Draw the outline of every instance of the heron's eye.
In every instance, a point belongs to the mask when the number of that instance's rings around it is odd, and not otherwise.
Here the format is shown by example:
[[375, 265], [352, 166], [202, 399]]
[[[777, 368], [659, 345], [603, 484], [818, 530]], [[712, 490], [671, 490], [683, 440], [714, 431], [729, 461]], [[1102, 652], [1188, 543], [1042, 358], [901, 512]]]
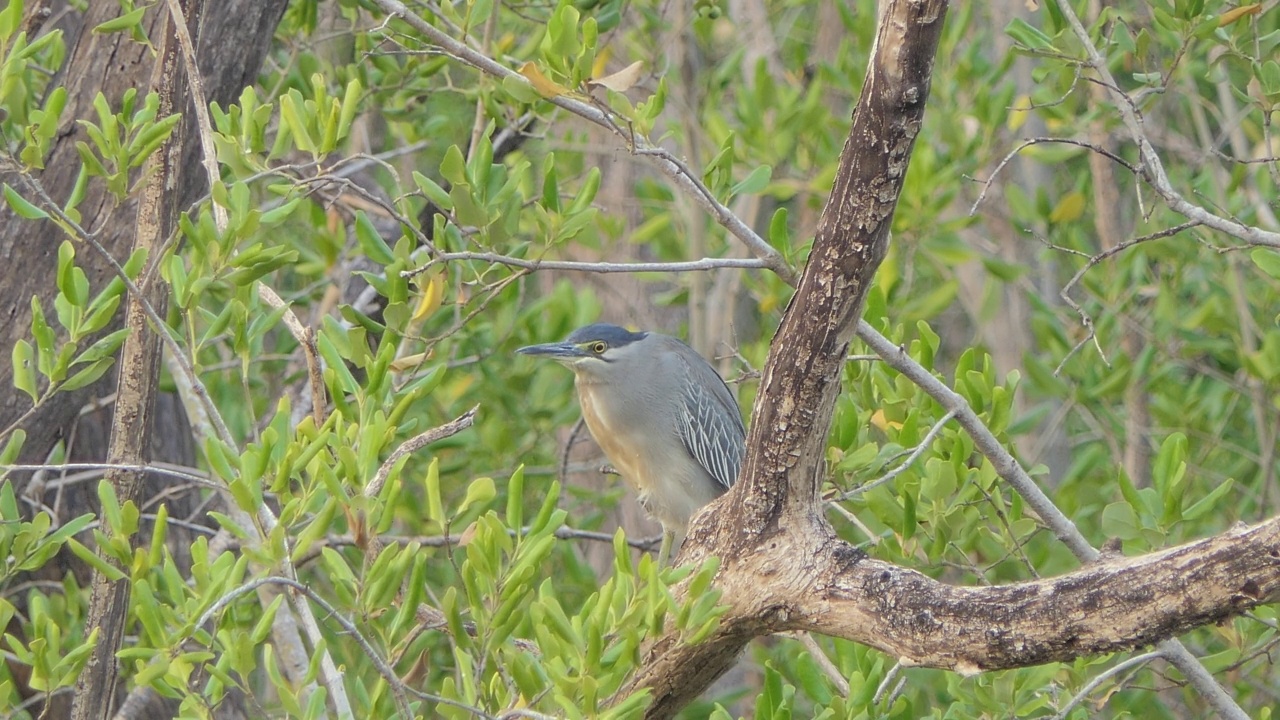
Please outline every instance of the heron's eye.
[[597, 341], [591, 345], [591, 351], [598, 355], [602, 355], [607, 348], [607, 344], [601, 341]]

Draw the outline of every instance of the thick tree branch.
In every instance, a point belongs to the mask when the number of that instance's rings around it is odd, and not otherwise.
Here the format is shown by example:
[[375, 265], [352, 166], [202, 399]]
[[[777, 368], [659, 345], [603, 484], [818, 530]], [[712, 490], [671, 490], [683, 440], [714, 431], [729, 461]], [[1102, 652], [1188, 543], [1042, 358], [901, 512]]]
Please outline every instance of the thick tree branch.
[[[811, 259], [772, 347], [787, 350], [773, 353], [764, 372], [740, 484], [718, 505], [693, 520], [685, 562], [716, 555], [726, 562], [716, 581], [730, 607], [719, 633], [695, 648], [670, 635], [655, 640], [629, 690], [648, 689], [654, 698], [649, 717], [668, 717], [717, 677], [751, 637], [784, 630], [812, 630], [868, 644], [901, 658], [903, 664], [929, 665], [967, 672], [1045, 663], [1152, 643], [1280, 597], [1280, 520], [1141, 558], [1102, 561], [1063, 577], [994, 588], [956, 588], [933, 581], [920, 573], [873, 560], [836, 538], [818, 510], [821, 458], [841, 368], [857, 324], [865, 291], [887, 247], [889, 225], [922, 112], [945, 3], [894, 2], [885, 7], [877, 44], [830, 200], [821, 220]], [[1019, 476], [1018, 490], [1050, 521], [1056, 535], [1082, 559], [1095, 560], [1097, 552], [1001, 448], [1003, 476]], [[1203, 670], [1175, 640], [1164, 640], [1160, 652], [1171, 661]], [[1205, 692], [1220, 712], [1233, 717], [1232, 705], [1209, 676]], [[959, 417], [973, 412], [963, 402], [943, 404]], [[894, 356], [892, 348], [878, 347], [881, 358]]]
[[1144, 646], [1280, 598], [1280, 517], [1261, 524], [1143, 556], [1108, 559], [1058, 577], [993, 587], [951, 587], [916, 572], [867, 558], [849, 567], [852, 549], [836, 541], [825, 545], [817, 559], [819, 570], [807, 587], [797, 588], [789, 628], [814, 630], [871, 645], [899, 658], [904, 664], [940, 667], [966, 673], [1041, 664]]
[[944, 584], [915, 571], [875, 560], [818, 527], [802, 537], [760, 545], [757, 553], [734, 557], [723, 569], [718, 584], [729, 607], [720, 633], [702, 645], [688, 648], [671, 635], [656, 642], [644, 676], [657, 701], [650, 715], [669, 715], [682, 686], [714, 679], [714, 664], [736, 655], [742, 644], [756, 635], [799, 630], [818, 632], [869, 645], [898, 658], [903, 665], [939, 667], [967, 674], [1047, 663], [1139, 647], [1280, 599], [1280, 522], [1280, 518], [1144, 556], [1109, 558], [1059, 577], [993, 587], [958, 587]]

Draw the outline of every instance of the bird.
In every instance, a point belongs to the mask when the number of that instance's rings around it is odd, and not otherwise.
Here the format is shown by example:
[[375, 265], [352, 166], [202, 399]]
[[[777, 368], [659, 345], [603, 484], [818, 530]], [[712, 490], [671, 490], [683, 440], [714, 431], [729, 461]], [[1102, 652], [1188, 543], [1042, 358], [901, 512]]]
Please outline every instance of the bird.
[[664, 528], [657, 563], [662, 567], [683, 542], [691, 514], [726, 492], [736, 481], [744, 456], [746, 428], [738, 406], [727, 384], [705, 359], [680, 339], [656, 332], [634, 332], [610, 323], [594, 323], [573, 331], [564, 341], [518, 348], [520, 354], [553, 359], [572, 370], [583, 418], [590, 432], [620, 476], [637, 491], [641, 507]]

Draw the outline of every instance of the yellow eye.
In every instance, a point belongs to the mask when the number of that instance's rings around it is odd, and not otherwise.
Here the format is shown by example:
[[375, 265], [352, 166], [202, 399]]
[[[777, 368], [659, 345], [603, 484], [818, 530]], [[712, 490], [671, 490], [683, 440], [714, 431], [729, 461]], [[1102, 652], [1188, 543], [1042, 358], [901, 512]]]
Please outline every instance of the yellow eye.
[[598, 355], [602, 354], [606, 351], [607, 347], [606, 343], [601, 341], [597, 341], [591, 345], [591, 351]]

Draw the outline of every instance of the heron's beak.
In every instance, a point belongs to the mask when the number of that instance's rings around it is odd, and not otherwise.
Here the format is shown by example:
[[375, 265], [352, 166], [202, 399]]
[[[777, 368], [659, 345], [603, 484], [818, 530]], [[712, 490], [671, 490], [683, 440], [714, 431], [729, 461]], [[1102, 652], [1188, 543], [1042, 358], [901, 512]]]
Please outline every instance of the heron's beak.
[[516, 352], [520, 354], [538, 356], [544, 356], [561, 361], [569, 361], [588, 356], [588, 354], [576, 345], [568, 342], [560, 342], [521, 347]]

